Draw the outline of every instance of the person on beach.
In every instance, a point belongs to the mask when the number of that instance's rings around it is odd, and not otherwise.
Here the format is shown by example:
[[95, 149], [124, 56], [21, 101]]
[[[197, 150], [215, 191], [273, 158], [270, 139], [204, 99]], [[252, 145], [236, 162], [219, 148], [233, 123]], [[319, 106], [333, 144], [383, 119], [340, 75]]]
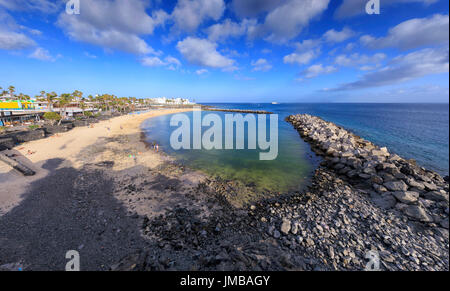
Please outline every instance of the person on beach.
[[159, 152], [159, 146], [160, 145], [156, 144], [156, 152]]

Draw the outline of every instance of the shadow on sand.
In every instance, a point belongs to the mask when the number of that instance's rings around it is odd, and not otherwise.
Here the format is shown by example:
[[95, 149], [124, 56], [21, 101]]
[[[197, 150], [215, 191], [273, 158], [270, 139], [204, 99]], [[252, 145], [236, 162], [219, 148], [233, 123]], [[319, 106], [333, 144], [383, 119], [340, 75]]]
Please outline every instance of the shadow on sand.
[[60, 159], [50, 159], [42, 167], [52, 171], [50, 175], [33, 183], [24, 195], [24, 200], [16, 207], [0, 218], [0, 265], [11, 263], [22, 263], [25, 270], [65, 270], [66, 260], [65, 255], [68, 250], [79, 250], [82, 270], [107, 270], [112, 263], [116, 262], [125, 255], [144, 247], [147, 243], [140, 235], [137, 218], [130, 217], [122, 204], [113, 195], [113, 182], [105, 176], [102, 170], [87, 166], [79, 170], [69, 167], [57, 168], [64, 162]]

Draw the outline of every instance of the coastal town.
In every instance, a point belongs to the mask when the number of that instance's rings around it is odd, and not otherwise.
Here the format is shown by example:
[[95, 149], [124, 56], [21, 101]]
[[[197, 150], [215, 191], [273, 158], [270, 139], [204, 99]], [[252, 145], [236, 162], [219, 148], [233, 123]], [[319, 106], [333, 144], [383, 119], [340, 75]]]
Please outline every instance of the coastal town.
[[[9, 237], [15, 237], [24, 224], [31, 225], [33, 230], [21, 234], [31, 243], [35, 236], [43, 237], [41, 241], [45, 246], [57, 242], [57, 250], [41, 247], [39, 257], [32, 258], [26, 248], [17, 252], [12, 240], [3, 245], [4, 262], [0, 270], [47, 270], [62, 267], [64, 251], [73, 247], [89, 257], [84, 263], [84, 270], [143, 271], [182, 270], [266, 271], [273, 270], [448, 270], [448, 250], [448, 178], [419, 166], [334, 124], [310, 115], [291, 115], [287, 119], [321, 160], [308, 187], [301, 191], [272, 193], [272, 198], [259, 198], [237, 207], [234, 199], [243, 195], [257, 197], [258, 190], [237, 180], [224, 180], [178, 163], [175, 159], [151, 147], [140, 126], [146, 120], [162, 115], [191, 111], [192, 107], [163, 107], [129, 114], [113, 113], [92, 119], [62, 122], [56, 129], [48, 126], [29, 132], [39, 132], [40, 137], [19, 134], [9, 138], [18, 143], [6, 147], [1, 153], [0, 174], [3, 192], [0, 202], [0, 215], [4, 213], [0, 228]], [[56, 224], [71, 231], [60, 233], [47, 226]], [[50, 211], [52, 215], [39, 219], [33, 214]], [[377, 259], [378, 264], [367, 266], [370, 255]]]
[[42, 91], [37, 95], [33, 97], [22, 93], [16, 93], [16, 87], [10, 86], [5, 90], [0, 86], [0, 130], [19, 125], [33, 125], [35, 122], [45, 118], [63, 120], [76, 118], [89, 117], [106, 112], [120, 112], [122, 113], [147, 109], [151, 107], [172, 106], [182, 106], [191, 105], [195, 104], [188, 99], [159, 97], [153, 98], [119, 97], [109, 94], [98, 94], [85, 96], [81, 91], [76, 90], [71, 93], [58, 94], [54, 92], [48, 92]]

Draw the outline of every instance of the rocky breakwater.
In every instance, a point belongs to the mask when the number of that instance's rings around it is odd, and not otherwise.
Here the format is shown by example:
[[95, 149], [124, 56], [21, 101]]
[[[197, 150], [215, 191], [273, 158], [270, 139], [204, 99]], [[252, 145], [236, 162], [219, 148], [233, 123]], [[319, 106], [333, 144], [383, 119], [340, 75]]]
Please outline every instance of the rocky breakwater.
[[422, 223], [427, 226], [436, 226], [448, 229], [449, 225], [449, 190], [448, 177], [442, 178], [439, 174], [416, 165], [414, 161], [404, 159], [395, 154], [391, 154], [385, 146], [381, 148], [366, 140], [332, 123], [310, 115], [300, 114], [287, 117], [286, 121], [290, 122], [307, 142], [311, 144], [313, 150], [319, 155], [324, 157], [323, 165], [329, 168], [353, 185], [369, 190], [371, 200], [381, 208], [400, 212], [409, 220]]

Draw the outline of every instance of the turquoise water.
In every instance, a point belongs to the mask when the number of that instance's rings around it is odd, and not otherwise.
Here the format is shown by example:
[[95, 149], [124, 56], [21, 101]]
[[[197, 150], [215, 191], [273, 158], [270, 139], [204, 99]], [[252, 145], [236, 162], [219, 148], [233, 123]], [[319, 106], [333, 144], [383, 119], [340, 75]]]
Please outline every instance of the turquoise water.
[[[326, 120], [336, 123], [369, 140], [381, 146], [387, 146], [391, 151], [405, 158], [414, 159], [424, 167], [438, 172], [443, 175], [449, 175], [449, 104], [280, 104], [276, 105], [268, 104], [241, 104], [208, 104], [223, 108], [266, 110], [279, 115], [279, 153], [277, 159], [273, 161], [260, 161], [258, 157], [260, 150], [187, 150], [175, 151], [170, 147], [169, 138], [175, 127], [171, 128], [169, 123], [171, 115], [154, 118], [145, 122], [142, 127], [146, 133], [148, 141], [157, 141], [165, 152], [175, 156], [178, 160], [190, 166], [221, 177], [227, 179], [237, 179], [247, 184], [255, 184], [258, 189], [283, 192], [297, 189], [305, 184], [315, 168], [317, 161], [307, 144], [303, 142], [292, 126], [284, 121], [285, 117], [291, 114], [306, 113], [319, 116]], [[213, 112], [223, 117], [225, 113]], [[187, 113], [190, 117], [193, 113]]]
[[[239, 180], [247, 185], [251, 185], [262, 191], [270, 191], [283, 192], [299, 190], [306, 182], [317, 164], [317, 160], [307, 144], [301, 139], [296, 131], [280, 117], [278, 124], [279, 135], [278, 144], [278, 155], [275, 160], [265, 161], [259, 159], [260, 148], [249, 150], [247, 145], [248, 141], [245, 137], [245, 149], [241, 150], [204, 150], [173, 150], [170, 144], [170, 135], [178, 127], [170, 127], [171, 114], [148, 119], [142, 126], [149, 143], [156, 141], [163, 151], [176, 157], [178, 161], [205, 172], [214, 176], [218, 176], [226, 180]], [[203, 111], [202, 116], [212, 113], [219, 115], [225, 124], [225, 113]], [[186, 114], [192, 121], [192, 112], [187, 112]], [[223, 128], [223, 144], [224, 144], [226, 136]], [[202, 127], [204, 132], [209, 127]], [[247, 136], [247, 127], [244, 134]]]
[[449, 104], [405, 104], [335, 103], [292, 103], [279, 105], [265, 104], [213, 104], [219, 107], [228, 108], [238, 107], [245, 108], [264, 109], [285, 116], [291, 114], [306, 113], [318, 116], [342, 126], [350, 130], [356, 134], [381, 146], [387, 146], [393, 152], [407, 159], [415, 159], [419, 165], [444, 175], [449, 175]]

